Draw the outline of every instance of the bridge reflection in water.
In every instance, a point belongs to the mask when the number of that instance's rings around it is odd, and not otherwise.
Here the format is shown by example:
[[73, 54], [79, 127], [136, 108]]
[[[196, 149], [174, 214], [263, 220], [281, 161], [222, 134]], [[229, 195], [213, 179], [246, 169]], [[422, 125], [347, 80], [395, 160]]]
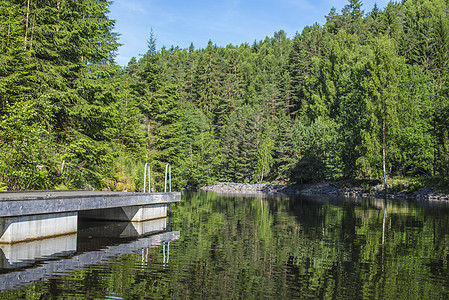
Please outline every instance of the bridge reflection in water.
[[159, 219], [136, 223], [132, 222], [91, 222], [83, 224], [76, 235], [74, 234], [29, 242], [0, 245], [0, 266], [0, 292], [19, 288], [54, 276], [61, 275], [87, 265], [95, 265], [121, 255], [142, 252], [143, 264], [148, 258], [148, 248], [162, 246], [164, 250], [164, 259], [163, 264], [167, 264], [169, 255], [169, 243], [180, 238], [180, 231], [167, 231], [170, 226], [168, 218]]

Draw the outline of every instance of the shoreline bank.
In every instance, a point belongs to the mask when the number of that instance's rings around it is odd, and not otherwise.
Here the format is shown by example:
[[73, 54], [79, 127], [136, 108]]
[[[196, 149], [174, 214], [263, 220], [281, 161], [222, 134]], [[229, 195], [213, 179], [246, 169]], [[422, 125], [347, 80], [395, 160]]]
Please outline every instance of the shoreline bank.
[[[222, 193], [253, 193], [276, 194], [281, 194], [316, 195], [322, 195], [348, 197], [377, 198], [384, 198], [385, 194], [381, 185], [373, 187], [371, 191], [367, 191], [360, 186], [350, 186], [352, 187], [343, 186], [337, 182], [328, 182], [306, 185], [285, 185], [263, 184], [249, 184], [239, 183], [221, 182], [211, 186], [200, 187], [200, 190]], [[411, 192], [405, 190], [391, 193], [387, 192], [386, 197], [392, 199], [410, 199], [434, 201], [449, 201], [449, 194], [440, 192], [434, 188], [430, 187], [423, 187], [417, 191]]]

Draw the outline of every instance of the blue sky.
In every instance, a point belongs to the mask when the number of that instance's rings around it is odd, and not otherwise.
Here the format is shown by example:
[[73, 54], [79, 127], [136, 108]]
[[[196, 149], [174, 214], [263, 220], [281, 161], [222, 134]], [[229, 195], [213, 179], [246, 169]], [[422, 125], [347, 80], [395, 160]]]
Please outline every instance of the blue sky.
[[[124, 45], [119, 48], [116, 62], [124, 67], [133, 56], [138, 58], [147, 51], [147, 42], [152, 28], [156, 38], [156, 43], [158, 51], [162, 46], [169, 47], [173, 45], [188, 48], [192, 42], [196, 48], [205, 48], [209, 40], [218, 46], [237, 45], [246, 42], [251, 44], [256, 40], [262, 40], [267, 36], [272, 36], [276, 32], [282, 29], [286, 32], [288, 37], [292, 38], [297, 32], [301, 32], [303, 28], [316, 22], [322, 25], [325, 23], [325, 17], [333, 6], [339, 11], [350, 1], [340, 0], [334, 1], [324, 0], [192, 0], [115, 0], [111, 6], [109, 17], [116, 20], [115, 32], [121, 33], [120, 42]], [[385, 0], [362, 0], [365, 13], [371, 11], [375, 2], [380, 9], [385, 7], [389, 1]]]

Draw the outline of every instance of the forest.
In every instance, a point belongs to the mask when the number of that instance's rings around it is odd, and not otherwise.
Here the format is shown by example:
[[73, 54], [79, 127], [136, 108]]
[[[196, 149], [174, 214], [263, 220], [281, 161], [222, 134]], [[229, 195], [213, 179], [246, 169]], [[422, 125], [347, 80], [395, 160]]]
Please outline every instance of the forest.
[[432, 176], [446, 179], [449, 174], [449, 0], [406, 0], [390, 3], [384, 8], [375, 7], [365, 11], [360, 0], [349, 0], [340, 12], [331, 8], [324, 25], [310, 24], [290, 40], [282, 29], [261, 41], [220, 47], [210, 41], [206, 48], [157, 47], [157, 34], [148, 28], [148, 51], [141, 57], [131, 59], [126, 67], [119, 67], [114, 60], [119, 44], [113, 21], [108, 18], [109, 0], [0, 0], [0, 190], [55, 189], [95, 189], [129, 191], [141, 190], [143, 186], [143, 165], [150, 162], [155, 191], [161, 191], [166, 163], [170, 162], [174, 186], [179, 189], [213, 184], [219, 181], [254, 183], [264, 182], [294, 184], [347, 179], [375, 179]]

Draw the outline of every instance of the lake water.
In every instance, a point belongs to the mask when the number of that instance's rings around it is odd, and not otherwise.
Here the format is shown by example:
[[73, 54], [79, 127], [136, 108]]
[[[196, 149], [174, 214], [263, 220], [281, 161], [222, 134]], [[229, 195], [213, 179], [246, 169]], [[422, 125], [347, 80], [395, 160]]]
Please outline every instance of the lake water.
[[[0, 299], [215, 299], [286, 299], [299, 298], [440, 299], [449, 297], [449, 208], [444, 204], [374, 199], [350, 200], [331, 198], [229, 196], [210, 193], [185, 193], [182, 202], [174, 205], [170, 232], [136, 238], [109, 237], [108, 232], [124, 230], [123, 223], [89, 224], [75, 237], [76, 249], [70, 246], [59, 254], [43, 260], [0, 270], [0, 280], [11, 280], [19, 276], [25, 284], [0, 293]], [[10, 286], [7, 282], [0, 282], [0, 286]], [[39, 278], [35, 273], [45, 274]]]

